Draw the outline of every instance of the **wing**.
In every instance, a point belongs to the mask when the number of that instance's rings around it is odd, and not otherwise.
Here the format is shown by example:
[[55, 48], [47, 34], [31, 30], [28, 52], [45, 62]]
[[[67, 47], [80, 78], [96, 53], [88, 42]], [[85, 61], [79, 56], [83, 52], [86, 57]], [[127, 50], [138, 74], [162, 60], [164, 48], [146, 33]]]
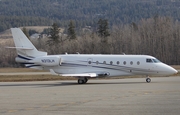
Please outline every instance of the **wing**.
[[59, 74], [62, 76], [67, 76], [80, 77], [93, 77], [91, 78], [96, 77], [99, 76], [95, 73], [83, 73], [81, 74]]
[[86, 73], [72, 74], [59, 74], [55, 73], [53, 69], [50, 69], [51, 74], [55, 75], [66, 76], [79, 77], [93, 77], [91, 78], [99, 77], [103, 77], [111, 75], [107, 72], [99, 72], [95, 73], [97, 72], [91, 73]]

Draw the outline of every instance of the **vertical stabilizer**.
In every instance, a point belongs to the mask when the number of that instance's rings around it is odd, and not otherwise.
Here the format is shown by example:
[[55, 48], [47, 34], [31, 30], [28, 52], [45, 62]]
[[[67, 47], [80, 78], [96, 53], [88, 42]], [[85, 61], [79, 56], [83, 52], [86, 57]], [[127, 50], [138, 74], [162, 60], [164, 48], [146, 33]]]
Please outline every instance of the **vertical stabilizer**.
[[35, 47], [26, 36], [22, 31], [20, 28], [11, 28], [13, 38], [15, 45], [16, 50], [18, 55], [19, 56], [27, 58], [32, 58], [42, 56], [46, 56], [47, 54], [47, 52], [42, 52], [37, 50]]

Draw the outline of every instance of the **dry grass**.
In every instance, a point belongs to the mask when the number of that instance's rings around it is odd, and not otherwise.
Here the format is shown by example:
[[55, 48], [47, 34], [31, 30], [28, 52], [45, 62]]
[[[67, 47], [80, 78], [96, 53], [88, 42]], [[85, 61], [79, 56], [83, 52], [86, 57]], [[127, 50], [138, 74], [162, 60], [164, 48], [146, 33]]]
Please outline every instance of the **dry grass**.
[[0, 76], [0, 82], [13, 82], [28, 81], [45, 81], [60, 80], [73, 80], [76, 78], [70, 77], [64, 77], [60, 76], [46, 75], [15, 75], [13, 76]]
[[9, 39], [0, 39], [0, 45], [3, 44], [1, 45], [14, 44], [13, 39], [11, 38]]
[[[25, 28], [29, 30], [32, 29], [30, 30], [34, 30], [40, 33], [43, 32], [44, 29], [47, 29], [51, 27], [52, 26], [26, 26]], [[60, 32], [63, 32], [65, 30], [62, 28], [60, 28]], [[19, 27], [22, 29], [24, 27]]]
[[[55, 76], [53, 75], [0, 75], [0, 82], [11, 82], [26, 81], [45, 81], [60, 80], [73, 80], [76, 78], [70, 77]], [[33, 69], [27, 68], [0, 68], [0, 73], [12, 73], [27, 72], [46, 72], [48, 71], [40, 70]]]
[[33, 69], [27, 68], [0, 68], [0, 73], [7, 73], [20, 72], [44, 72], [46, 71]]
[[[28, 30], [34, 30], [40, 33], [43, 32], [44, 29], [47, 29], [51, 27], [49, 26], [26, 26], [25, 28]], [[21, 27], [19, 28], [23, 29], [23, 27]]]
[[175, 68], [176, 70], [180, 70], [180, 65], [172, 65], [171, 67]]
[[6, 30], [0, 33], [0, 38], [5, 39], [13, 38], [12, 37], [12, 35], [10, 29], [9, 29], [7, 30]]

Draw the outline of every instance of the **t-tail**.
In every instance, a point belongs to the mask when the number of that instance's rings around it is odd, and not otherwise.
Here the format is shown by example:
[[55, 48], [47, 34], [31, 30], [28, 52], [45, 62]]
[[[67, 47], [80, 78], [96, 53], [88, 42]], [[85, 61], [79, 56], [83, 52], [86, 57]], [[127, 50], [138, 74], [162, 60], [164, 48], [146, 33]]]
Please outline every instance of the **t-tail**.
[[15, 48], [17, 52], [18, 56], [16, 58], [16, 62], [22, 63], [26, 65], [26, 67], [33, 68], [39, 69], [36, 67], [40, 66], [40, 65], [33, 63], [33, 60], [36, 58], [44, 56], [47, 56], [47, 52], [38, 51], [35, 47], [26, 36], [22, 31], [20, 28], [11, 28], [13, 38], [15, 45], [15, 47], [6, 47], [9, 48]]

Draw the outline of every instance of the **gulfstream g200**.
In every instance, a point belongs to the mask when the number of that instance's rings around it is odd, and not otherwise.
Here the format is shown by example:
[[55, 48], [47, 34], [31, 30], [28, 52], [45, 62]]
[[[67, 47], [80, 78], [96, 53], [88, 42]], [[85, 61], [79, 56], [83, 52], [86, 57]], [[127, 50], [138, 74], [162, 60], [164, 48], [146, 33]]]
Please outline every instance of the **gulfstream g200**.
[[150, 75], [167, 75], [176, 74], [177, 72], [175, 69], [161, 62], [157, 59], [154, 57], [146, 55], [106, 55], [96, 54], [98, 55], [90, 54], [74, 54], [52, 55], [47, 55], [47, 52], [42, 52], [37, 50], [35, 47], [24, 34], [19, 28], [11, 28], [12, 33], [14, 42], [15, 43], [15, 47], [7, 47], [10, 48], [15, 48], [17, 52], [18, 56], [16, 58], [16, 62], [23, 63], [26, 67], [31, 68], [45, 70], [51, 71], [50, 72], [55, 75], [66, 76], [72, 76], [77, 78], [79, 84], [83, 84], [87, 82], [89, 78], [105, 77], [118, 76], [145, 75], [146, 77], [147, 75], [146, 82], [151, 82]]

